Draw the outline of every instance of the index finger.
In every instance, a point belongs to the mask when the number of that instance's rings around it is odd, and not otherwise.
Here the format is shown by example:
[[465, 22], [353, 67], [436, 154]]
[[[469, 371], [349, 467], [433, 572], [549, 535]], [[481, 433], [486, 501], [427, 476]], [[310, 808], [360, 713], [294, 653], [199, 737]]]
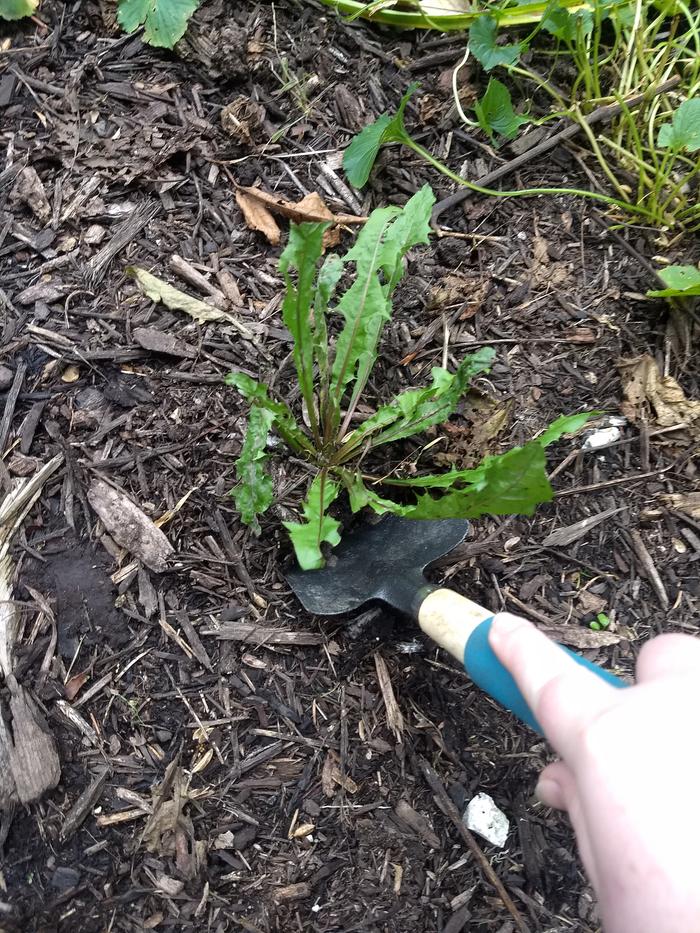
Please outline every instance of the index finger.
[[491, 646], [501, 662], [509, 671], [548, 739], [558, 753], [566, 760], [572, 760], [579, 745], [582, 729], [615, 701], [616, 689], [576, 662], [567, 652], [524, 619], [501, 612], [494, 617], [489, 636]]

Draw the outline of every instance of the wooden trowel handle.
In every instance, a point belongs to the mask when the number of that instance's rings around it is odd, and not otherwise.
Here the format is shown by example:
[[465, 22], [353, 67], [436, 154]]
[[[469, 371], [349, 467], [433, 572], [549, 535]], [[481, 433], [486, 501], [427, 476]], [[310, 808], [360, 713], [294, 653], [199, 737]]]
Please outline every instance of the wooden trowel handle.
[[[488, 635], [493, 618], [492, 613], [465, 597], [445, 588], [440, 588], [429, 593], [421, 604], [417, 614], [421, 629], [433, 640], [463, 664], [468, 675], [480, 688], [538, 732], [542, 731], [511, 675], [498, 659], [489, 644]], [[614, 675], [567, 648], [559, 646], [577, 662], [613, 686], [622, 687], [627, 685]]]

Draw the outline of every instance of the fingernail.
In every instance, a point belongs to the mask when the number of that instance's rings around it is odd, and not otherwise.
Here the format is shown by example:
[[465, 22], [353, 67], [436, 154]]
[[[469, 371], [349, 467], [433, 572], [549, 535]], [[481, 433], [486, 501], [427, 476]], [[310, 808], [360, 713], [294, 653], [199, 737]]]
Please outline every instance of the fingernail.
[[524, 620], [509, 613], [499, 613], [494, 617], [490, 632], [490, 639], [497, 642], [503, 640], [518, 628], [525, 624]]
[[541, 778], [538, 782], [535, 788], [534, 793], [537, 799], [542, 803], [548, 806], [557, 806], [556, 802], [561, 797], [561, 788], [557, 781], [547, 778]]

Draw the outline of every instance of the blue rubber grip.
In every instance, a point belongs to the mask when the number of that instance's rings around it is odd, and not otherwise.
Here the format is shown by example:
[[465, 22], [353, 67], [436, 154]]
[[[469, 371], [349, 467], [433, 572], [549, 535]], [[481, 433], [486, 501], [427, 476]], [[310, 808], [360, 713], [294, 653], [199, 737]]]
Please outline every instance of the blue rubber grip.
[[[493, 616], [482, 621], [470, 636], [465, 646], [464, 659], [465, 670], [474, 683], [536, 731], [544, 734], [511, 675], [498, 659], [490, 645], [488, 639]], [[578, 654], [560, 645], [561, 649], [571, 656], [575, 661], [611, 685], [619, 688], [627, 686], [622, 680]]]

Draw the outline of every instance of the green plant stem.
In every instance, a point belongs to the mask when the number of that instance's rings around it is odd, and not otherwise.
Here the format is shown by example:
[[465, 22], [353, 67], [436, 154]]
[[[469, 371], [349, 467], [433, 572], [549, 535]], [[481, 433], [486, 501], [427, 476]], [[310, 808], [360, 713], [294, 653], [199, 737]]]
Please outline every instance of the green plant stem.
[[[402, 28], [431, 28], [446, 32], [453, 31], [462, 31], [469, 28], [473, 21], [485, 13], [482, 9], [456, 14], [428, 16], [421, 12], [408, 12], [400, 10], [383, 8], [372, 10], [373, 5], [351, 0], [320, 0], [325, 5], [331, 7], [353, 19], [363, 16], [375, 22]], [[499, 10], [496, 6], [488, 11], [495, 18], [505, 27], [532, 24], [540, 21], [549, 3], [540, 0], [534, 2], [524, 3], [513, 9]], [[560, 0], [561, 5], [567, 9], [576, 11], [586, 5], [578, 0]], [[625, 0], [621, 0], [621, 5], [626, 5]]]
[[458, 175], [437, 159], [426, 149], [407, 135], [402, 141], [405, 145], [427, 161], [436, 169], [457, 183], [477, 193], [489, 196], [502, 197], [521, 197], [543, 195], [570, 195], [593, 199], [617, 207], [634, 214], [653, 220], [654, 216], [652, 212], [638, 205], [616, 199], [609, 196], [583, 189], [546, 187], [504, 191], [485, 188]]

